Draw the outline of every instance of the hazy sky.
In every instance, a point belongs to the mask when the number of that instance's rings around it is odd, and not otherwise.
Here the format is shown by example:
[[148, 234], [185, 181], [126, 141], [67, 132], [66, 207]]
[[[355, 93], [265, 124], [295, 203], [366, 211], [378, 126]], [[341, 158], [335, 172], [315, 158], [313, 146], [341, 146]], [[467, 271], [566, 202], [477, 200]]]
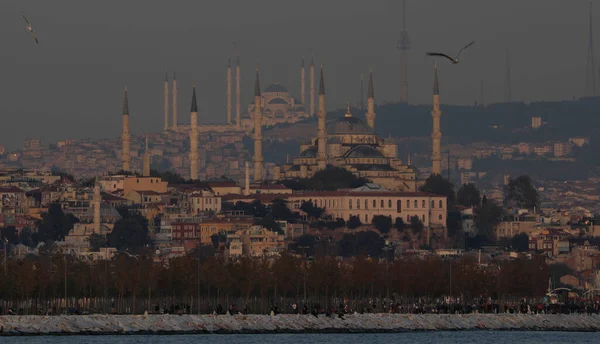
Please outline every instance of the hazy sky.
[[[343, 106], [347, 100], [357, 101], [361, 75], [373, 67], [377, 102], [398, 101], [400, 92], [399, 52], [396, 47], [401, 25], [401, 0], [308, 0], [298, 1], [276, 0], [164, 0], [111, 0], [93, 1], [71, 0], [1, 0], [0, 5], [0, 116], [0, 143], [9, 148], [21, 147], [24, 137], [38, 137], [45, 143], [67, 138], [116, 137], [120, 134], [123, 86], [127, 85], [130, 94], [131, 126], [134, 134], [160, 131], [163, 127], [163, 82], [165, 69], [178, 72], [180, 122], [188, 122], [192, 82], [196, 79], [201, 122], [220, 122], [226, 119], [225, 81], [227, 57], [233, 54], [233, 42], [237, 42], [242, 60], [242, 104], [249, 103], [252, 95], [255, 63], [260, 65], [262, 87], [275, 80], [285, 85], [299, 98], [299, 68], [301, 57], [314, 55], [317, 63], [324, 63], [328, 108]], [[585, 83], [589, 2], [581, 0], [407, 0], [408, 28], [412, 43], [409, 59], [410, 103], [430, 103], [433, 60], [423, 54], [430, 49], [453, 53], [471, 40], [477, 41], [456, 66], [439, 60], [442, 103], [470, 104], [479, 99], [480, 79], [485, 81], [485, 102], [497, 102], [503, 99], [505, 49], [509, 47], [512, 57], [513, 99], [526, 101], [569, 99], [583, 94]], [[41, 44], [37, 46], [25, 31], [20, 13], [26, 14], [39, 36]], [[600, 1], [595, 1], [595, 17], [600, 19]]]

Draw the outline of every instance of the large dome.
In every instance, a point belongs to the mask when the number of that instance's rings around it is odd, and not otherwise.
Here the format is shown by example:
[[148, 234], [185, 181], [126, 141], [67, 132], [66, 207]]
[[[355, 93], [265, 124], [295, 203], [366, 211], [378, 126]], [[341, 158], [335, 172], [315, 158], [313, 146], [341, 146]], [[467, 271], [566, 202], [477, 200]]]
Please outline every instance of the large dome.
[[287, 106], [288, 102], [281, 98], [274, 98], [268, 102], [270, 103], [268, 104], [286, 104]]
[[332, 121], [327, 124], [327, 131], [328, 135], [343, 134], [372, 134], [373, 132], [371, 128], [361, 119], [356, 117], [345, 116]]
[[303, 158], [316, 158], [318, 153], [318, 147], [314, 146], [312, 146], [301, 152], [300, 157]]
[[286, 93], [289, 91], [285, 87], [277, 83], [273, 83], [266, 87], [267, 88], [263, 91], [266, 93], [271, 93], [269, 92], [278, 93]]
[[352, 149], [346, 153], [345, 157], [348, 158], [383, 158], [384, 156], [376, 149], [372, 147], [364, 145], [360, 145]]

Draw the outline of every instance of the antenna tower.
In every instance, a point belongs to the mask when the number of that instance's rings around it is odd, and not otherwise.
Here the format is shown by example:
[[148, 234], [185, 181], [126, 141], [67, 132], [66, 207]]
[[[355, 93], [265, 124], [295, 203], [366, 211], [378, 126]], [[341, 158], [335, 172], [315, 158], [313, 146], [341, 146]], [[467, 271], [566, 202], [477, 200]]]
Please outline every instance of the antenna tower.
[[596, 94], [595, 61], [594, 55], [593, 38], [592, 13], [592, 4], [590, 1], [589, 16], [589, 35], [588, 50], [586, 66], [586, 77], [585, 92], [585, 96], [595, 96]]
[[406, 26], [406, 0], [402, 0], [402, 26], [401, 37], [398, 41], [397, 47], [401, 52], [401, 66], [402, 70], [401, 83], [401, 103], [408, 103], [408, 86], [407, 67], [407, 63], [408, 51], [411, 47], [411, 43]]

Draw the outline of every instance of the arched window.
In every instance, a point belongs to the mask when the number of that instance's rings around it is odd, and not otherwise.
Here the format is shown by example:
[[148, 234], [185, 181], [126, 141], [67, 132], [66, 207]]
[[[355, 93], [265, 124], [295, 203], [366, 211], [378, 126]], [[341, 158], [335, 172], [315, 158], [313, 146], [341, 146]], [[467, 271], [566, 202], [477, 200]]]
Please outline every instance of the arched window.
[[352, 209], [352, 205], [353, 203], [352, 199], [349, 199], [349, 209], [351, 210]]
[[440, 209], [443, 208], [443, 201], [441, 200], [439, 200], [439, 207]]
[[377, 206], [376, 200], [373, 200], [373, 208], [376, 208]]
[[441, 221], [443, 219], [443, 215], [441, 214], [439, 214], [439, 220]]
[[425, 223], [425, 215], [422, 215], [422, 222]]
[[432, 199], [431, 204], [431, 208], [434, 209], [435, 207], [435, 203]]
[[426, 208], [426, 201], [424, 200], [422, 200], [422, 208]]
[[407, 200], [406, 203], [406, 207], [407, 209], [410, 208], [410, 200]]
[[381, 200], [380, 205], [381, 208], [384, 208], [385, 206], [384, 200]]
[[416, 200], [414, 200], [414, 208], [418, 208], [418, 201]]
[[356, 203], [357, 205], [357, 209], [360, 209], [360, 201], [358, 198]]
[[[401, 200], [397, 200], [397, 213], [400, 213], [402, 209], [401, 203], [402, 204]], [[391, 206], [391, 200], [389, 201], [390, 203], [390, 208]]]
[[[388, 200], [388, 207], [391, 208], [392, 206], [392, 200]], [[400, 202], [399, 200], [398, 202]]]
[[365, 209], [368, 209], [368, 201], [366, 198], [364, 203], [365, 205]]
[[369, 215], [365, 214], [365, 223], [368, 223], [368, 216]]

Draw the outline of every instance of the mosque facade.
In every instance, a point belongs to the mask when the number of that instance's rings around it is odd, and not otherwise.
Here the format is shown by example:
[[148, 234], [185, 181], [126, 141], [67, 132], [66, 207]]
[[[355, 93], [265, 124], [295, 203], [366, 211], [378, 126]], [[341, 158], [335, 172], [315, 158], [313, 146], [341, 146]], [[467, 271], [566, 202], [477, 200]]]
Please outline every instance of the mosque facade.
[[[262, 124], [264, 126], [271, 126], [284, 123], [294, 123], [309, 117], [310, 115], [301, 100], [292, 96], [286, 87], [276, 82], [274, 82], [266, 87], [261, 93]], [[241, 116], [241, 125], [244, 130], [252, 130], [254, 123], [252, 116], [255, 109], [255, 105], [253, 101], [247, 108], [247, 112]]]

